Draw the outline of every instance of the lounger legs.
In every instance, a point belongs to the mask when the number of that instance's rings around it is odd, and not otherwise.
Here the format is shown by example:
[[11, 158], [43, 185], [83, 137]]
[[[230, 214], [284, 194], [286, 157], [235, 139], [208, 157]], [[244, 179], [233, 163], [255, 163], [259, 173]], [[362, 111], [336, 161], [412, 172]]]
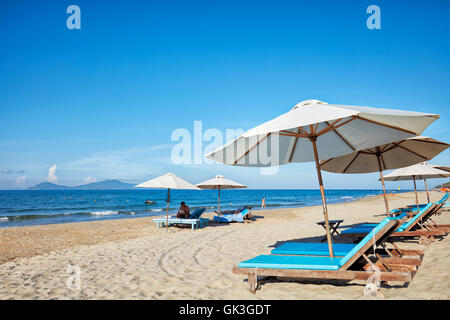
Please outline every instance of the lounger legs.
[[249, 290], [254, 294], [255, 294], [257, 289], [258, 283], [256, 277], [252, 275], [249, 275], [248, 278]]

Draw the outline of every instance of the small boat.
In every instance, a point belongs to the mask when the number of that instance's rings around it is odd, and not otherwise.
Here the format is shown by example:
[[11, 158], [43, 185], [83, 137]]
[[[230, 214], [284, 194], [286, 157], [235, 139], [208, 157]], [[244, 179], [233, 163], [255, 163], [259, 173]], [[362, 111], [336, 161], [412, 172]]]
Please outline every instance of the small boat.
[[145, 204], [156, 204], [156, 202], [151, 200], [146, 200]]

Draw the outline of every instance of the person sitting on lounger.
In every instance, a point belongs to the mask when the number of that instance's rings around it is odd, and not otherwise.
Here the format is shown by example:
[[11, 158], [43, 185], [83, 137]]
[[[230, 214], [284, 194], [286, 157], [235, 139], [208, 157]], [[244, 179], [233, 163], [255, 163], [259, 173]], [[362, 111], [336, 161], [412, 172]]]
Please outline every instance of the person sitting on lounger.
[[189, 218], [190, 214], [189, 207], [184, 203], [186, 202], [181, 202], [181, 203], [180, 207], [176, 216], [176, 218]]

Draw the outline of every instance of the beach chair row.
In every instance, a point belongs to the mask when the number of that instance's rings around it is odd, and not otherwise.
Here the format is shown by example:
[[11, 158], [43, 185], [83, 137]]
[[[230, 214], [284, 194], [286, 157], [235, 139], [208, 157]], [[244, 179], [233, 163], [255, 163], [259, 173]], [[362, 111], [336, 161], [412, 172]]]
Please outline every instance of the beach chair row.
[[395, 217], [387, 217], [377, 224], [364, 224], [342, 232], [345, 237], [349, 237], [353, 240], [357, 239], [358, 243], [340, 244], [333, 244], [334, 257], [329, 257], [328, 245], [324, 243], [286, 243], [272, 250], [270, 255], [260, 255], [256, 257], [242, 262], [233, 268], [233, 273], [247, 276], [250, 291], [255, 293], [263, 279], [267, 277], [282, 277], [302, 279], [327, 280], [367, 280], [374, 277], [381, 282], [398, 282], [407, 283], [411, 282], [421, 264], [424, 254], [424, 250], [409, 250], [399, 248], [394, 241], [403, 238], [413, 238], [426, 239], [426, 243], [430, 243], [437, 237], [444, 237], [450, 229], [450, 225], [439, 225], [434, 222], [431, 217], [442, 209], [448, 197], [447, 193], [440, 201], [428, 204], [408, 220], [406, 213]]

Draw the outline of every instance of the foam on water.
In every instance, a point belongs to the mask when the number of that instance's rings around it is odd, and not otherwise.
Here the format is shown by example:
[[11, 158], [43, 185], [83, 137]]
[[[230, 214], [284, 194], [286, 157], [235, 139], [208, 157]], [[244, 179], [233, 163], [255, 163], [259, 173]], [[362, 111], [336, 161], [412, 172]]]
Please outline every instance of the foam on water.
[[118, 211], [106, 210], [108, 211], [99, 211], [91, 212], [91, 215], [101, 216], [108, 215], [115, 215], [119, 213]]

